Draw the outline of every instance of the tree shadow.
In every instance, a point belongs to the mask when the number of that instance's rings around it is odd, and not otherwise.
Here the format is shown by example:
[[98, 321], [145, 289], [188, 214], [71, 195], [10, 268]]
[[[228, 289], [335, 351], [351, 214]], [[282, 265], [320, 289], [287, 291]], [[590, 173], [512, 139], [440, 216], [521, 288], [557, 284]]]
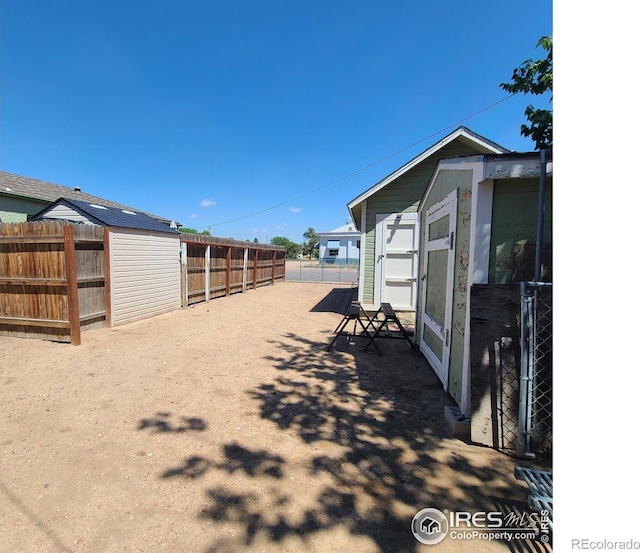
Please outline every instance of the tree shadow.
[[[263, 357], [277, 373], [275, 377], [248, 390], [248, 399], [257, 409], [259, 418], [271, 426], [273, 448], [232, 441], [220, 444], [218, 460], [195, 455], [161, 473], [162, 478], [202, 479], [205, 484], [205, 503], [196, 516], [218, 528], [233, 528], [233, 536], [219, 534], [207, 551], [213, 553], [251, 549], [306, 547], [314, 540], [321, 545], [327, 535], [349, 535], [358, 540], [368, 540], [378, 551], [418, 553], [422, 546], [411, 533], [411, 519], [421, 509], [432, 507], [445, 511], [495, 511], [497, 499], [526, 501], [526, 492], [513, 479], [514, 460], [493, 450], [489, 460], [464, 449], [471, 447], [451, 438], [443, 416], [445, 406], [455, 404], [443, 388], [433, 386], [434, 374], [424, 358], [406, 346], [403, 341], [385, 340], [383, 356], [361, 352], [360, 344], [342, 343], [329, 353], [325, 343], [290, 332], [271, 342], [279, 353]], [[170, 423], [168, 413], [158, 413], [156, 417], [142, 420], [139, 429], [153, 428], [155, 432], [176, 432], [185, 427], [196, 431], [184, 420], [178, 425]]]
[[154, 417], [141, 419], [138, 426], [138, 430], [150, 429], [154, 432], [163, 433], [180, 433], [194, 431], [201, 432], [207, 429], [207, 423], [203, 419], [196, 417], [181, 417], [177, 423], [170, 420], [172, 414], [168, 412], [156, 412]]
[[[298, 497], [285, 487], [277, 488], [280, 497], [277, 503], [270, 502], [268, 508], [259, 499], [259, 489], [240, 493], [223, 487], [208, 490], [208, 506], [199, 516], [218, 522], [231, 522], [240, 527], [243, 545], [253, 545], [258, 536], [270, 543], [281, 543], [291, 538], [306, 539], [330, 529], [346, 529], [352, 536], [365, 537], [374, 542], [378, 551], [415, 552], [421, 547], [410, 531], [411, 518], [420, 508], [433, 507], [443, 510], [489, 510], [496, 507], [483, 486], [508, 498], [519, 493], [521, 501], [525, 496], [513, 479], [512, 460], [498, 454], [492, 464], [483, 464], [448, 449], [451, 440], [443, 416], [444, 406], [454, 402], [441, 388], [434, 389], [432, 371], [423, 357], [395, 341], [385, 342], [384, 356], [362, 352], [350, 346], [327, 353], [324, 344], [290, 332], [274, 342], [283, 355], [264, 358], [281, 373], [274, 380], [257, 385], [248, 395], [259, 406], [261, 418], [269, 421], [279, 430], [312, 445], [329, 443], [340, 450], [339, 454], [316, 453], [307, 457], [304, 463], [309, 479], [318, 478], [325, 483], [321, 490], [314, 490], [312, 503], [293, 515], [289, 509]], [[253, 477], [258, 473], [251, 468], [269, 466], [269, 459], [276, 462], [277, 472], [270, 475], [280, 479], [287, 471], [287, 460], [263, 450], [256, 455], [239, 455], [240, 445], [225, 446], [226, 470], [233, 472], [238, 459], [245, 473]], [[227, 545], [221, 540], [213, 544], [209, 551], [223, 551]]]

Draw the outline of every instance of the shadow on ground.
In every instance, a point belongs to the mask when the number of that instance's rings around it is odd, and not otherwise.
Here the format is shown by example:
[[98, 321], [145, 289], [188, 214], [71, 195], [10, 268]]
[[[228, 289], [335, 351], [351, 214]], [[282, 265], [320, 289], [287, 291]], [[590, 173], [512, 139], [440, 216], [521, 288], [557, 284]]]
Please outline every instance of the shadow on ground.
[[351, 301], [356, 300], [357, 298], [358, 289], [350, 287], [337, 287], [333, 289], [309, 311], [314, 312], [330, 312], [344, 314]]
[[[300, 449], [310, 444], [309, 454], [298, 454], [294, 460], [274, 452], [233, 441], [220, 446], [222, 463], [194, 456], [162, 473], [162, 478], [185, 477], [192, 480], [212, 471], [247, 477], [256, 485], [233, 487], [229, 479], [206, 489], [206, 505], [196, 516], [236, 530], [233, 537], [219, 535], [206, 553], [218, 553], [243, 549], [290, 548], [293, 539], [299, 545], [315, 538], [324, 540], [330, 530], [354, 540], [354, 551], [407, 552], [416, 553], [425, 549], [409, 532], [414, 513], [429, 506], [444, 510], [495, 510], [498, 502], [527, 501], [523, 490], [513, 483], [513, 459], [496, 452], [484, 457], [466, 454], [471, 447], [451, 439], [443, 418], [444, 405], [453, 404], [424, 359], [403, 341], [381, 341], [382, 356], [362, 352], [362, 342], [357, 339], [337, 341], [335, 350], [326, 353], [326, 344], [290, 332], [272, 342], [280, 354], [264, 358], [278, 372], [275, 379], [257, 384], [248, 397], [262, 419], [270, 422], [276, 432], [301, 443]], [[313, 309], [341, 312], [351, 299], [351, 289], [336, 289]], [[290, 473], [302, 470], [309, 484], [288, 485]], [[545, 551], [528, 545], [509, 546], [514, 551]], [[152, 421], [143, 426], [158, 427]]]

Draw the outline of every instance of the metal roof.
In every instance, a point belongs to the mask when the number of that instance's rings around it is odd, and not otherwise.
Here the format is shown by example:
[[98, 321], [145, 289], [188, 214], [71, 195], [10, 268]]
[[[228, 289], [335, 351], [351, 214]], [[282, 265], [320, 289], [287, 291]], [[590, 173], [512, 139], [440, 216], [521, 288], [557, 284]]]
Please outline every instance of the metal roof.
[[59, 198], [58, 200], [34, 216], [34, 218], [42, 218], [56, 206], [62, 204], [75, 210], [95, 221], [105, 226], [126, 228], [178, 234], [177, 230], [162, 222], [142, 212], [130, 209], [111, 206], [106, 206], [100, 203], [94, 203], [86, 202], [69, 198]]

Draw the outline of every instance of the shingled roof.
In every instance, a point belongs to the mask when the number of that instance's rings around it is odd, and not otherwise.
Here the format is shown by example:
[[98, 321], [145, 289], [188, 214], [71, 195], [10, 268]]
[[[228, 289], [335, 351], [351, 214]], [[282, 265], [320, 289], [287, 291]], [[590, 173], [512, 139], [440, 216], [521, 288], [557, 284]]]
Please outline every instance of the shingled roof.
[[[18, 197], [24, 197], [52, 203], [63, 197], [68, 199], [75, 200], [102, 205], [106, 207], [112, 207], [136, 212], [140, 212], [137, 209], [93, 195], [84, 192], [79, 188], [72, 188], [10, 173], [0, 171], [0, 194]], [[154, 214], [143, 212], [148, 216], [167, 225], [171, 224], [171, 220]]]
[[64, 205], [87, 218], [93, 223], [105, 226], [147, 230], [159, 232], [174, 233], [179, 233], [175, 228], [171, 228], [166, 224], [144, 213], [130, 209], [111, 206], [106, 206], [100, 203], [93, 203], [67, 198], [59, 198], [58, 200], [33, 217], [36, 219], [47, 218], [47, 213], [52, 211], [57, 205]]

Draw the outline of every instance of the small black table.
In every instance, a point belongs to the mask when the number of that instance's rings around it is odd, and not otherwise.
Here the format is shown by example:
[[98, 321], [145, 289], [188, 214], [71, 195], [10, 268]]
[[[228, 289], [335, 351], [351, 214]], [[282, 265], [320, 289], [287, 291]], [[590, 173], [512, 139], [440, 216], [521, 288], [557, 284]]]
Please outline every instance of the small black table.
[[[358, 323], [365, 334], [361, 336], [369, 339], [367, 347], [372, 343], [372, 334], [367, 330], [373, 323], [358, 301], [353, 301], [344, 315], [343, 318], [334, 331], [335, 335], [330, 343], [327, 347], [327, 351], [330, 351], [340, 335], [357, 337], [361, 335], [356, 333]], [[353, 333], [344, 330], [351, 320], [354, 324]], [[373, 344], [379, 356], [381, 355], [381, 351], [375, 343]], [[366, 327], [362, 319], [367, 321]]]
[[[398, 318], [394, 309], [390, 303], [381, 303], [380, 307], [371, 319], [366, 331], [370, 325], [376, 329], [364, 349], [365, 352], [372, 343], [379, 353], [379, 349], [375, 343], [375, 338], [382, 338], [405, 339], [412, 349], [416, 350], [417, 346], [412, 340]], [[400, 335], [394, 334], [389, 328], [390, 323], [397, 326]], [[379, 335], [383, 327], [388, 333], [384, 335]], [[379, 319], [382, 314], [383, 318]]]

